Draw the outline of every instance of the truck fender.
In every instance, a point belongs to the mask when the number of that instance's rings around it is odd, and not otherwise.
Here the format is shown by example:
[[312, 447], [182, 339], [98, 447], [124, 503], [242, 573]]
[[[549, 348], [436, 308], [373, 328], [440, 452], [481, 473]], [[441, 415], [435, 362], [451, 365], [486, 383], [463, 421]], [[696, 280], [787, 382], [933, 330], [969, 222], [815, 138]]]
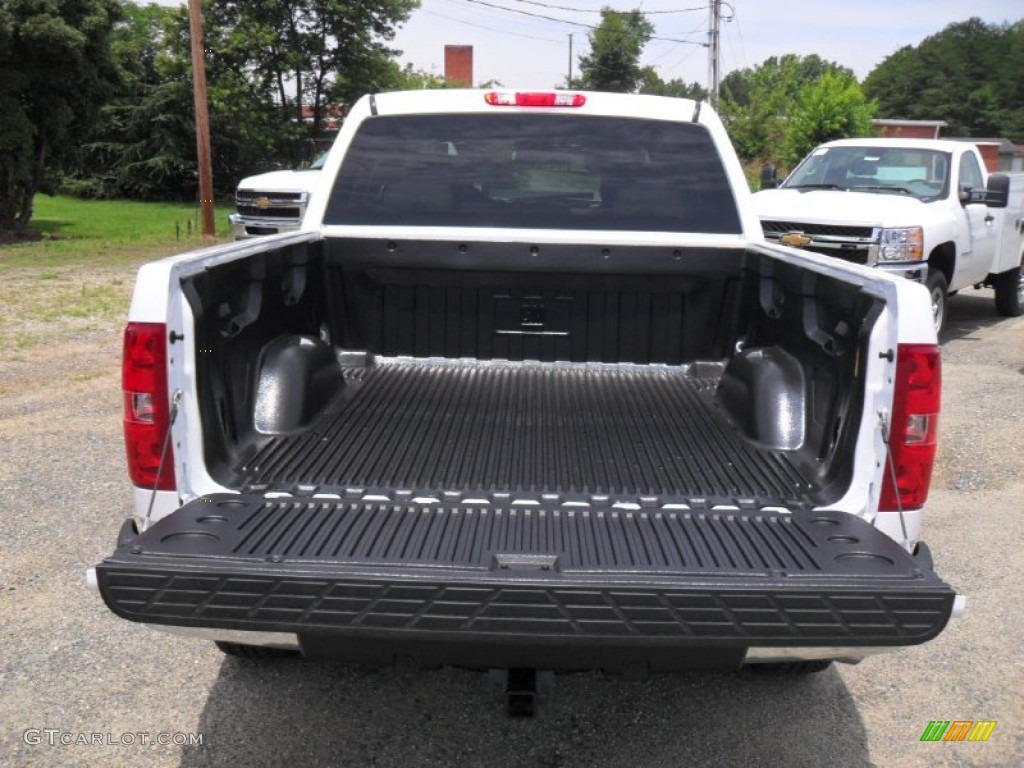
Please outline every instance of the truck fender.
[[956, 267], [956, 259], [957, 255], [956, 244], [951, 241], [947, 241], [938, 245], [929, 253], [928, 260], [929, 271], [936, 270], [941, 271], [945, 277], [947, 284], [951, 284]]

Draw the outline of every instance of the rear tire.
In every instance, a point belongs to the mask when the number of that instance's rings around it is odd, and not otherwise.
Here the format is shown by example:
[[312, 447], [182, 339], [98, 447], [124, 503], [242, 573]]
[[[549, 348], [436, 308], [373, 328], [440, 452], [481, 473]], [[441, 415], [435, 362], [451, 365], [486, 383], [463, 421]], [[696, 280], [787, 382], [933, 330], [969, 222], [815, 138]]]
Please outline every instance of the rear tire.
[[294, 658], [299, 655], [297, 651], [268, 647], [256, 646], [224, 641], [215, 641], [216, 647], [226, 655], [253, 661], [266, 661], [289, 658]]
[[995, 302], [997, 313], [1002, 316], [1009, 317], [1017, 317], [1024, 314], [1024, 274], [1020, 265], [997, 275], [993, 281], [995, 292]]
[[925, 285], [929, 292], [931, 304], [933, 322], [936, 334], [940, 333], [945, 324], [948, 298], [948, 283], [943, 273], [935, 269], [930, 269]]
[[794, 677], [820, 673], [832, 667], [834, 661], [823, 659], [810, 660], [787, 662], [765, 663], [756, 663], [745, 665], [742, 670], [752, 675], [778, 677]]

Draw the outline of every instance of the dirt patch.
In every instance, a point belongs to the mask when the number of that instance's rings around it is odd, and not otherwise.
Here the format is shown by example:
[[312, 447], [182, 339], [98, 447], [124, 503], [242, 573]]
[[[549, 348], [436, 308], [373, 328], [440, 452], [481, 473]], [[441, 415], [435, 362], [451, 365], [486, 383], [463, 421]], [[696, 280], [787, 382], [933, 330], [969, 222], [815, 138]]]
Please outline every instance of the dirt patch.
[[118, 379], [122, 332], [129, 305], [135, 267], [130, 265], [104, 267], [75, 265], [61, 267], [12, 269], [4, 274], [4, 289], [0, 294], [0, 421], [5, 435], [12, 437], [29, 433], [40, 428], [37, 419], [23, 417], [47, 409], [55, 403], [63, 403], [65, 415], [75, 413], [87, 394], [92, 395], [97, 388], [116, 393], [119, 388]]
[[39, 359], [48, 363], [59, 363], [52, 350], [82, 336], [91, 337], [123, 325], [130, 299], [134, 268], [125, 266], [107, 267], [71, 267], [21, 268], [7, 271], [4, 276], [4, 290], [0, 296], [0, 359], [0, 389], [7, 389], [12, 383], [8, 378], [20, 364]]

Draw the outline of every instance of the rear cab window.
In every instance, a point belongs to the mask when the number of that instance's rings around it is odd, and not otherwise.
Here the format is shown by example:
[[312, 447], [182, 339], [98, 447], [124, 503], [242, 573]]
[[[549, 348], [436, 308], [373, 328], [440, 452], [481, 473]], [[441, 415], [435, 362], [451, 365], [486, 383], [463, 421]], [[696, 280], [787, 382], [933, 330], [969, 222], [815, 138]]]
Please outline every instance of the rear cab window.
[[543, 113], [539, 114], [464, 114], [379, 116], [364, 120], [347, 151], [326, 209], [325, 224], [639, 231], [738, 234], [742, 231], [736, 204], [716, 147], [704, 125], [641, 119]]

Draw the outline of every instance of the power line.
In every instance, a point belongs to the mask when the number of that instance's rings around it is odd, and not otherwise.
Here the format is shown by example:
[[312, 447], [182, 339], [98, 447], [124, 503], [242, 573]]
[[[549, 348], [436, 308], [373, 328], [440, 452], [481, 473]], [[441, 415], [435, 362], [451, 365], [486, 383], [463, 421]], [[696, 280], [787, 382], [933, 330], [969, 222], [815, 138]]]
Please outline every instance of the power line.
[[[482, 0], [464, 0], [466, 2], [508, 12], [588, 29], [595, 30], [600, 27], [590, 24], [568, 20], [504, 6]], [[690, 40], [656, 36], [651, 36], [649, 40], [659, 40], [684, 44], [697, 45], [703, 47], [708, 47], [707, 43]]]
[[[656, 58], [649, 60], [648, 64], [653, 65], [665, 58], [677, 49], [673, 46], [666, 46], [665, 51], [657, 56]], [[704, 25], [704, 21], [701, 21], [697, 26], [685, 33], [686, 37], [696, 33], [702, 29]], [[693, 53], [692, 49], [684, 56], [684, 60]]]
[[[564, 6], [541, 2], [538, 0], [512, 0], [510, 1], [537, 6], [548, 9], [582, 13], [601, 13], [601, 9], [587, 9]], [[696, 11], [707, 11], [707, 4], [697, 7], [668, 10], [657, 10], [647, 11], [639, 8], [641, 14], [647, 15], [673, 14]], [[613, 11], [617, 13], [630, 13], [630, 11]]]
[[[466, 7], [466, 0], [430, 0], [430, 4], [441, 3], [450, 7], [449, 12], [461, 17], [472, 18], [479, 18], [485, 23], [513, 29], [524, 29], [532, 33], [544, 35], [548, 33], [561, 34], [552, 28], [551, 24], [544, 20], [519, 16], [510, 17], [508, 13], [501, 10], [497, 10], [481, 6]], [[421, 0], [421, 8], [427, 4], [427, 0]]]
[[506, 35], [547, 42], [561, 44], [560, 40], [536, 36], [523, 33], [509, 31], [486, 25], [467, 21], [428, 10], [429, 9], [421, 9], [422, 12], [436, 17], [466, 25]]
[[[661, 69], [670, 77], [672, 73], [686, 61], [691, 56], [694, 51], [690, 48], [682, 57], [671, 64]], [[703, 21], [685, 34], [689, 35], [697, 33], [705, 25]], [[675, 49], [670, 47], [666, 51], [666, 53], [658, 57], [655, 61], [659, 61]]]
[[735, 22], [735, 28], [737, 36], [739, 40], [740, 55], [739, 56], [739, 63], [735, 65], [735, 69], [742, 69], [747, 67], [747, 56], [741, 27], [741, 23], [738, 14], [734, 12], [733, 19]]

